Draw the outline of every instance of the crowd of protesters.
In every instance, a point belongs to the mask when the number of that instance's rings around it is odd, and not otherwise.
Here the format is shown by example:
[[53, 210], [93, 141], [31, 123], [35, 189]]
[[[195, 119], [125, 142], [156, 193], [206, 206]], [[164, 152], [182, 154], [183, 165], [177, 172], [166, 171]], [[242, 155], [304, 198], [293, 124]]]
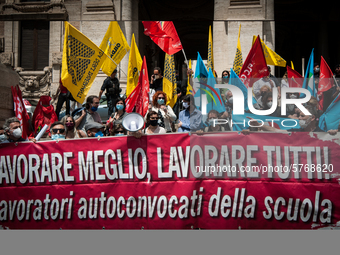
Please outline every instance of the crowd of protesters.
[[[121, 91], [118, 80], [115, 76], [117, 72], [116, 70], [104, 83], [98, 96], [91, 95], [86, 98], [85, 107], [81, 108], [74, 114], [70, 115], [69, 103], [66, 104], [67, 114], [62, 119], [51, 124], [49, 133], [44, 135], [41, 140], [75, 139], [89, 137], [118, 136], [131, 135], [139, 139], [142, 135], [182, 132], [195, 132], [199, 134], [210, 132], [224, 132], [234, 130], [230, 125], [233, 108], [233, 95], [230, 90], [220, 89], [225, 108], [225, 113], [214, 110], [209, 111], [204, 122], [204, 117], [196, 105], [192, 94], [187, 94], [187, 79], [193, 75], [193, 71], [188, 69], [186, 79], [177, 83], [178, 100], [173, 108], [167, 105], [168, 98], [162, 87], [163, 79], [160, 67], [156, 67], [150, 79], [150, 102], [148, 111], [144, 117], [145, 123], [144, 128], [134, 132], [128, 132], [122, 124], [122, 120], [129, 114], [125, 111], [125, 100], [116, 94]], [[335, 67], [334, 86], [328, 91], [324, 92], [323, 111], [320, 110], [318, 98], [312, 97], [304, 106], [312, 115], [306, 115], [294, 105], [287, 105], [287, 115], [281, 116], [280, 105], [281, 87], [288, 87], [287, 74], [284, 75], [281, 81], [271, 74], [256, 81], [253, 85], [253, 94], [255, 99], [254, 108], [260, 110], [266, 110], [272, 108], [273, 96], [272, 90], [276, 87], [278, 91], [278, 107], [270, 116], [277, 117], [293, 118], [299, 123], [300, 129], [281, 130], [269, 125], [264, 125], [250, 118], [250, 129], [244, 129], [242, 133], [247, 134], [260, 131], [283, 132], [301, 131], [306, 132], [324, 132], [319, 127], [318, 122], [319, 118], [339, 92], [340, 78], [340, 64]], [[20, 122], [15, 116], [6, 120], [0, 132], [0, 143], [27, 141], [22, 137]], [[109, 118], [104, 125], [97, 111], [101, 95], [106, 88], [107, 96], [111, 93], [109, 109]], [[56, 112], [58, 116], [63, 103], [68, 98], [66, 89], [62, 85], [58, 91], [60, 93]], [[223, 70], [220, 83], [225, 84], [229, 82], [229, 71]], [[288, 93], [286, 98], [295, 99], [299, 97], [299, 93]], [[315, 64], [315, 83], [318, 84], [318, 64]], [[215, 119], [230, 120], [219, 124]], [[334, 135], [339, 130], [329, 130], [328, 133]], [[31, 141], [36, 142], [35, 138], [30, 138]]]

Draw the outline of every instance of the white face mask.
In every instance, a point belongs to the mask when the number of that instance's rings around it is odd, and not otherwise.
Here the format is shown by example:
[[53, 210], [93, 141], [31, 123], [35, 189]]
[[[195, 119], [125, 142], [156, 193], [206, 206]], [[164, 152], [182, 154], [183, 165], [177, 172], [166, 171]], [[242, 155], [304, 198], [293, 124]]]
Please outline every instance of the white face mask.
[[268, 108], [271, 108], [273, 103], [272, 102], [272, 101], [268, 102], [267, 103]]
[[290, 94], [290, 99], [297, 99], [297, 95], [293, 94], [291, 96]]
[[183, 102], [183, 107], [187, 109], [189, 106], [190, 105], [186, 102]]
[[232, 104], [233, 102], [233, 97], [231, 97], [228, 99], [228, 103]]
[[12, 133], [13, 137], [17, 138], [21, 138], [22, 134], [22, 132], [21, 128], [17, 128], [15, 129], [14, 129]]
[[306, 120], [299, 120], [299, 123], [300, 127], [304, 129], [305, 128], [309, 125], [311, 121], [308, 121], [312, 118], [310, 117]]

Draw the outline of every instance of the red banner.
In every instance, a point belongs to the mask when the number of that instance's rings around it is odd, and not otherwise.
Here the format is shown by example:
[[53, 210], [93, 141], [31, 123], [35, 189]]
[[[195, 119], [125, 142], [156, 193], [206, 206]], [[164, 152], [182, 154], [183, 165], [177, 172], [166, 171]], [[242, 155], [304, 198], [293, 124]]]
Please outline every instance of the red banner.
[[113, 137], [41, 142], [35, 144], [31, 142], [0, 144], [0, 224], [2, 228], [17, 229], [102, 229], [188, 229], [192, 228], [213, 229], [296, 229], [337, 228], [340, 222], [339, 175], [340, 155], [339, 138], [323, 133], [294, 133], [290, 134], [264, 133], [246, 135], [230, 132], [226, 133], [197, 135], [182, 134], [150, 135], [137, 139], [133, 137]]

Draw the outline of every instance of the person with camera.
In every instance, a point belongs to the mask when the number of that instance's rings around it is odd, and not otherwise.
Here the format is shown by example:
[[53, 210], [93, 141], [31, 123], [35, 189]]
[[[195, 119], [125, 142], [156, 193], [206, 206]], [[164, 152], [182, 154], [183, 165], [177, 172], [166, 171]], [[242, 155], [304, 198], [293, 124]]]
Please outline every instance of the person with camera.
[[115, 111], [114, 106], [116, 102], [120, 97], [120, 92], [123, 90], [120, 88], [120, 84], [118, 78], [116, 78], [117, 70], [116, 68], [111, 75], [111, 76], [106, 78], [104, 81], [99, 94], [98, 98], [101, 99], [102, 94], [106, 89], [106, 94], [108, 110], [108, 116], [112, 116], [110, 115]]

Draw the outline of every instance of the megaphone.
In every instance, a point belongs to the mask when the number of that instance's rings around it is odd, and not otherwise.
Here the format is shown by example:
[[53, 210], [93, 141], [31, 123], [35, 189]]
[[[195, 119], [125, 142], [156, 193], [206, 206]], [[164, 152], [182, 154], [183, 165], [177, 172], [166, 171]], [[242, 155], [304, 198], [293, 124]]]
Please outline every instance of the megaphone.
[[143, 116], [137, 113], [133, 113], [135, 112], [127, 114], [123, 119], [122, 122], [123, 127], [127, 130], [133, 132], [137, 131], [143, 128], [145, 122]]

